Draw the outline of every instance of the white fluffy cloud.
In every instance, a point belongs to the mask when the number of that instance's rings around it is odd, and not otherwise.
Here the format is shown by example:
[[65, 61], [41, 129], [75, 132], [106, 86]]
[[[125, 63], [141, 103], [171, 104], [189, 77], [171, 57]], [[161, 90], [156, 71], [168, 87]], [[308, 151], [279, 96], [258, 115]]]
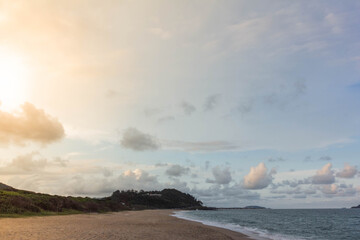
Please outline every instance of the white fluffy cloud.
[[330, 162], [322, 167], [322, 169], [318, 170], [314, 176], [312, 178], [312, 183], [315, 184], [331, 184], [335, 182], [335, 178], [334, 171], [330, 168], [332, 168], [332, 164]]
[[350, 165], [346, 163], [345, 162], [344, 167], [341, 171], [336, 174], [337, 177], [342, 178], [352, 178], [356, 175], [358, 171], [356, 166], [350, 166]]
[[13, 143], [16, 144], [21, 145], [27, 142], [37, 142], [43, 144], [51, 143], [64, 137], [64, 129], [62, 125], [58, 120], [47, 114], [42, 110], [37, 108], [33, 105], [29, 103], [26, 103], [21, 106], [21, 112], [17, 113], [12, 113], [0, 111], [0, 143], [5, 144]]
[[259, 165], [255, 167], [251, 167], [249, 174], [244, 177], [244, 181], [243, 184], [244, 188], [249, 189], [261, 189], [265, 188], [270, 184], [272, 183], [273, 177], [273, 175], [277, 172], [273, 169], [268, 172], [266, 167], [264, 163], [260, 163]]
[[160, 145], [156, 139], [156, 138], [148, 134], [141, 132], [135, 128], [130, 128], [126, 129], [123, 135], [123, 137], [121, 141], [121, 145], [125, 148], [131, 149], [135, 151], [136, 151], [157, 150], [160, 146]]

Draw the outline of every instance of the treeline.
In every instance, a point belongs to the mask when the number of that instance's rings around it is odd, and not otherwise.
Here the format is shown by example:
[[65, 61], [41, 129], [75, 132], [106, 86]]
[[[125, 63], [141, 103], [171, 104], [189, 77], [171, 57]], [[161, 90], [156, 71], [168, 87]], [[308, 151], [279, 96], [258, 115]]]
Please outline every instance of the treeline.
[[195, 198], [189, 194], [183, 193], [175, 189], [165, 189], [161, 191], [137, 191], [133, 190], [123, 191], [115, 191], [111, 197], [107, 198], [108, 200], [112, 200], [116, 202], [120, 202], [127, 206], [137, 209], [163, 209], [182, 208], [180, 209], [189, 208], [202, 208], [203, 203]]
[[0, 214], [4, 215], [13, 214], [34, 214], [38, 215], [45, 214], [59, 214], [76, 213], [99, 212], [106, 212], [126, 210], [151, 209], [171, 209], [175, 208], [188, 209], [197, 209], [204, 208], [201, 202], [189, 194], [183, 193], [175, 189], [165, 189], [161, 191], [136, 191], [132, 190], [124, 191], [115, 191], [111, 196], [103, 198], [76, 197], [68, 196], [69, 197], [38, 193], [10, 188], [0, 190]]

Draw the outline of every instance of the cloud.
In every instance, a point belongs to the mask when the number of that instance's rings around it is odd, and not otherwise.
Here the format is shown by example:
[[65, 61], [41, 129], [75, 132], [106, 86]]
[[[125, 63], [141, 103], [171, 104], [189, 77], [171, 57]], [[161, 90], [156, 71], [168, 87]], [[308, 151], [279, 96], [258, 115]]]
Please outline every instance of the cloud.
[[271, 162], [282, 162], [287, 161], [281, 157], [277, 157], [279, 158], [269, 158], [268, 161]]
[[167, 147], [171, 149], [179, 149], [184, 151], [193, 152], [204, 152], [221, 151], [237, 149], [239, 148], [238, 146], [232, 143], [225, 141], [219, 141], [199, 142], [195, 142], [175, 141], [164, 141], [163, 144]]
[[305, 162], [309, 162], [322, 161], [327, 161], [327, 162], [332, 160], [332, 157], [328, 156], [324, 155], [326, 156], [322, 156], [317, 159], [312, 159], [312, 157], [310, 156], [305, 157], [303, 161]]
[[244, 116], [250, 113], [253, 109], [254, 101], [252, 100], [250, 101], [240, 102], [238, 106], [237, 107], [237, 111], [241, 114], [239, 115]]
[[205, 163], [205, 168], [207, 171], [210, 166], [210, 162], [207, 160]]
[[108, 98], [112, 98], [110, 99], [117, 97], [119, 94], [120, 93], [114, 90], [108, 90], [105, 94], [105, 96]]
[[164, 187], [158, 181], [156, 176], [151, 175], [147, 172], [143, 170], [139, 169], [134, 170], [126, 170], [116, 177], [112, 178], [105, 178], [97, 176], [91, 176], [77, 175], [72, 177], [71, 179], [65, 180], [65, 188], [66, 189], [62, 190], [68, 194], [85, 195], [97, 196], [104, 195], [109, 195], [114, 191], [119, 189], [122, 190], [128, 189], [141, 190], [141, 189], [146, 190], [162, 189]]
[[358, 171], [356, 166], [350, 166], [350, 165], [346, 163], [345, 162], [344, 167], [341, 171], [336, 174], [337, 177], [342, 178], [352, 178], [356, 175]]
[[296, 80], [292, 81], [289, 81], [288, 83], [278, 86], [277, 90], [270, 91], [267, 95], [266, 93], [262, 98], [262, 103], [269, 106], [275, 107], [281, 110], [284, 110], [301, 97], [306, 94], [307, 88], [307, 86], [305, 80]]
[[224, 185], [213, 185], [208, 188], [201, 188], [203, 189], [194, 188], [189, 192], [202, 201], [208, 206], [219, 206], [224, 207], [226, 206], [231, 207], [243, 205], [247, 202], [249, 204], [253, 203], [254, 200], [257, 200], [261, 197], [258, 193], [242, 189], [244, 188], [238, 184], [232, 186]]
[[43, 173], [47, 170], [51, 168], [52, 170], [67, 167], [68, 160], [58, 157], [54, 158], [53, 160], [49, 160], [41, 155], [38, 151], [25, 154], [19, 155], [11, 160], [11, 161], [0, 167], [0, 174], [4, 176], [9, 175], [29, 175], [40, 172]]
[[54, 161], [56, 163], [63, 167], [66, 167], [67, 166], [69, 161], [67, 159], [59, 158], [61, 157], [56, 157]]
[[0, 143], [5, 144], [13, 143], [15, 144], [22, 145], [26, 142], [35, 142], [43, 144], [47, 144], [61, 139], [65, 135], [63, 126], [58, 120], [50, 116], [40, 109], [35, 108], [35, 106], [29, 103], [26, 103], [21, 106], [21, 112], [17, 113], [11, 113], [5, 112], [0, 110]]
[[299, 80], [296, 80], [293, 84], [294, 91], [293, 96], [296, 97], [300, 96], [305, 94], [307, 90], [307, 86], [305, 81], [303, 80], [297, 79]]
[[329, 163], [325, 165], [324, 164], [323, 168], [317, 171], [315, 176], [312, 177], [312, 183], [315, 184], [331, 184], [335, 182], [335, 179], [334, 172], [332, 169], [331, 171], [332, 165], [333, 164]]
[[330, 161], [333, 159], [329, 156], [323, 156], [319, 158], [319, 161]]
[[156, 163], [155, 166], [158, 167], [165, 167], [170, 165], [166, 163], [165, 163]]
[[358, 189], [354, 188], [353, 185], [339, 184], [328, 184], [330, 185], [325, 185], [320, 187], [320, 191], [327, 197], [342, 197], [353, 196], [357, 194], [359, 192]]
[[148, 117], [149, 117], [160, 114], [162, 111], [161, 109], [157, 108], [145, 108], [144, 111], [144, 115]]
[[317, 193], [317, 189], [311, 188], [304, 189], [300, 187], [296, 187], [289, 189], [275, 190], [271, 190], [271, 193], [276, 194], [284, 194], [289, 195], [302, 196], [313, 195]]
[[135, 150], [133, 151], [137, 151], [156, 150], [160, 148], [160, 145], [156, 139], [156, 138], [148, 134], [143, 133], [138, 130], [135, 128], [130, 128], [126, 129], [123, 135], [123, 137], [121, 141], [121, 145], [125, 148]]
[[20, 155], [12, 160], [11, 165], [10, 163], [9, 167], [13, 167], [24, 171], [30, 171], [32, 172], [38, 170], [44, 169], [47, 164], [47, 160], [44, 158], [35, 158], [36, 156], [40, 156], [38, 152], [34, 152], [32, 153], [27, 154], [23, 155]]
[[190, 169], [188, 168], [183, 167], [179, 165], [173, 165], [171, 166], [167, 169], [165, 173], [169, 176], [174, 177], [179, 177], [181, 176], [189, 173]]
[[153, 28], [149, 28], [148, 31], [150, 33], [161, 38], [161, 39], [166, 40], [170, 38], [171, 38], [171, 34], [170, 32], [163, 29], [164, 28], [155, 27]]
[[186, 115], [191, 115], [194, 111], [195, 113], [196, 109], [195, 106], [189, 103], [185, 102], [184, 101], [181, 105], [181, 107]]
[[249, 174], [244, 177], [244, 181], [243, 184], [244, 188], [249, 189], [261, 189], [266, 188], [270, 183], [271, 185], [273, 178], [272, 174], [273, 175], [277, 172], [273, 169], [267, 173], [267, 169], [264, 163], [260, 163], [259, 165], [255, 167], [251, 167]]
[[209, 183], [224, 184], [228, 184], [232, 181], [232, 177], [228, 167], [223, 169], [219, 166], [217, 166], [212, 169], [212, 173], [215, 179], [214, 180], [210, 179], [207, 179], [206, 182]]
[[203, 106], [204, 110], [206, 111], [210, 111], [214, 109], [218, 103], [220, 96], [219, 94], [215, 94], [211, 95], [207, 97], [205, 102]]
[[302, 185], [311, 184], [311, 182], [309, 178], [304, 178], [306, 179], [298, 180], [283, 180], [282, 182], [278, 183], [273, 183], [272, 186], [273, 189], [278, 189], [276, 188], [281, 187], [288, 186], [294, 188], [299, 186], [297, 185]]
[[161, 124], [173, 121], [175, 120], [175, 117], [173, 116], [164, 116], [166, 117], [162, 117], [157, 120], [158, 123]]
[[326, 23], [330, 26], [332, 33], [336, 34], [340, 34], [342, 32], [341, 21], [339, 17], [333, 13], [328, 13], [325, 17], [324, 19]]

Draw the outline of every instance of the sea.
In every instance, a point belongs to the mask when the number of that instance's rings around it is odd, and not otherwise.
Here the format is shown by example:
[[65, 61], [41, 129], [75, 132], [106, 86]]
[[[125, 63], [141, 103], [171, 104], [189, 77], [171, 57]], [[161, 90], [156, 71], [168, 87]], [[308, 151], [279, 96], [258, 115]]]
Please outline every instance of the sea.
[[193, 221], [200, 222], [206, 225], [215, 226], [239, 232], [249, 236], [254, 239], [261, 240], [309, 240], [360, 240], [360, 209], [225, 209], [221, 210], [212, 210], [180, 211], [175, 213], [176, 217]]

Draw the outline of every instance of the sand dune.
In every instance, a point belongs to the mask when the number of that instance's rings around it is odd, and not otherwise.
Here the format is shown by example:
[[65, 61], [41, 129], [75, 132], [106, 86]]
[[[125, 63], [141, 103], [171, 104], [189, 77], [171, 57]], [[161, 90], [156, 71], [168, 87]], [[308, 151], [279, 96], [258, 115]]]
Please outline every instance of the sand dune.
[[201, 240], [244, 239], [249, 239], [245, 236], [231, 231], [207, 226], [197, 223], [179, 219], [169, 216], [173, 211], [168, 210], [148, 210], [144, 211], [130, 211], [106, 214], [89, 214], [41, 217], [17, 218], [8, 218], [0, 219], [0, 240], [86, 240], [112, 240], [153, 239], [180, 240], [197, 239]]

